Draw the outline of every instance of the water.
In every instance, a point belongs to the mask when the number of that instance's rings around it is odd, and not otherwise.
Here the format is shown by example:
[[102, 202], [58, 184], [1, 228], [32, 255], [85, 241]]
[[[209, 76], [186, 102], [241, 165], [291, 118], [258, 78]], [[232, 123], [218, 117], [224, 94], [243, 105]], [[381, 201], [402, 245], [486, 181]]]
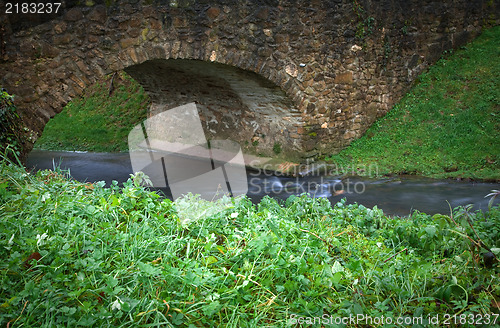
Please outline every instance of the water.
[[[293, 194], [297, 195], [307, 191], [314, 197], [327, 197], [333, 204], [345, 197], [348, 203], [356, 202], [370, 208], [374, 206], [383, 209], [386, 214], [405, 216], [416, 210], [430, 214], [440, 213], [447, 214], [452, 208], [473, 203], [475, 209], [487, 210], [489, 199], [483, 198], [494, 189], [500, 189], [500, 183], [469, 182], [446, 180], [437, 180], [413, 176], [382, 179], [323, 177], [318, 176], [298, 178], [268, 175], [255, 172], [247, 171], [248, 187], [248, 196], [256, 202], [266, 195], [284, 200]], [[41, 169], [51, 169], [55, 166], [70, 171], [71, 176], [75, 179], [84, 182], [104, 181], [109, 185], [113, 179], [123, 184], [130, 176], [132, 170], [128, 153], [93, 153], [46, 151], [35, 150], [30, 153], [26, 166], [30, 168]], [[495, 205], [500, 201], [496, 200]]]

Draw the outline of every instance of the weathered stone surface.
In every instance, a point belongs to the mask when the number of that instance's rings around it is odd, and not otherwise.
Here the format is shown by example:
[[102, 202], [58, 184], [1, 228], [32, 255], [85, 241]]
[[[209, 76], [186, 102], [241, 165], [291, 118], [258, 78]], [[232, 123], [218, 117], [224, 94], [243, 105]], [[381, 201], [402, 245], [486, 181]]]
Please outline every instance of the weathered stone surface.
[[220, 9], [215, 7], [210, 7], [206, 12], [207, 17], [212, 20], [216, 19], [219, 15], [220, 13]]
[[67, 28], [67, 23], [63, 21], [61, 22], [60, 22], [54, 26], [54, 30], [57, 34], [61, 34], [65, 32]]
[[81, 9], [79, 8], [72, 8], [65, 14], [64, 19], [67, 21], [71, 21], [71, 22], [80, 20], [84, 17]]
[[137, 38], [126, 38], [128, 39], [124, 39], [120, 40], [120, 45], [122, 49], [125, 49], [137, 44], [138, 42]]
[[[240, 117], [247, 120], [235, 134], [246, 140], [258, 137], [261, 152], [272, 150], [273, 142], [280, 143], [282, 149], [310, 155], [336, 152], [364, 133], [376, 118], [383, 116], [403, 94], [418, 75], [442, 55], [443, 50], [461, 46], [476, 36], [485, 25], [499, 24], [498, 2], [478, 0], [381, 0], [376, 5], [370, 0], [356, 1], [363, 9], [358, 16], [353, 9], [353, 1], [314, 1], [308, 5], [292, 1], [281, 1], [279, 6], [268, 1], [220, 2], [189, 1], [183, 2], [136, 0], [119, 0], [114, 6], [97, 5], [90, 8], [73, 3], [57, 14], [34, 18], [12, 15], [0, 18], [2, 30], [0, 48], [0, 86], [15, 94], [18, 107], [27, 125], [37, 133], [41, 132], [46, 121], [101, 75], [124, 69], [133, 71], [134, 65], [141, 65], [149, 60], [181, 58], [228, 64], [260, 75], [269, 81], [269, 91], [279, 86], [293, 103], [286, 109], [273, 103], [272, 95], [266, 102], [252, 98], [255, 104], [243, 106], [235, 99], [248, 96], [244, 89], [234, 91], [234, 98], [226, 98], [237, 108], [247, 108]], [[175, 93], [162, 90], [161, 84], [141, 81], [151, 95], [161, 91], [180, 103], [182, 94], [193, 96], [188, 82], [184, 84], [184, 91], [174, 86]], [[207, 102], [206, 108], [218, 122], [232, 126], [222, 101]], [[198, 84], [198, 98], [205, 99]], [[231, 90], [217, 89], [222, 96]], [[227, 129], [220, 128], [220, 133], [230, 134]], [[258, 124], [260, 128], [254, 130], [251, 124]], [[203, 71], [197, 77], [203, 81]], [[223, 80], [216, 85], [227, 85]], [[283, 117], [293, 118], [291, 123]]]
[[341, 84], [352, 84], [354, 81], [352, 72], [345, 72], [347, 73], [342, 73], [337, 75], [335, 78], [334, 83]]
[[107, 16], [106, 7], [103, 5], [99, 5], [95, 7], [94, 7], [92, 11], [87, 15], [87, 18], [92, 21], [95, 21], [102, 24], [106, 22]]
[[74, 39], [74, 35], [70, 33], [67, 33], [67, 34], [55, 36], [53, 40], [55, 46], [68, 44]]

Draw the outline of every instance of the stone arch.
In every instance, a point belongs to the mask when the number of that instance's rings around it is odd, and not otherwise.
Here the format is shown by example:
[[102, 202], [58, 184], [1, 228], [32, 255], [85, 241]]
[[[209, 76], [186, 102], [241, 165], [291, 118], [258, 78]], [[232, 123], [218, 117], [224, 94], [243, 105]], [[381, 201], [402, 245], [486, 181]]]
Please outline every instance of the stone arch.
[[228, 139], [238, 142], [246, 152], [270, 156], [282, 156], [288, 158], [296, 158], [301, 149], [301, 139], [298, 133], [303, 125], [302, 115], [281, 88], [269, 80], [253, 72], [229, 65], [215, 62], [190, 59], [170, 59], [147, 60], [138, 64], [128, 66], [124, 70], [140, 83], [150, 96], [152, 103], [148, 116], [153, 116], [166, 110], [192, 102], [197, 103], [204, 128], [206, 137], [210, 139]]
[[[189, 59], [221, 63], [257, 73], [282, 88], [299, 110], [305, 125], [296, 130], [302, 141], [301, 156], [305, 158], [338, 151], [363, 134], [376, 118], [383, 116], [410, 86], [415, 77], [436, 60], [444, 50], [461, 46], [480, 33], [483, 27], [498, 24], [498, 5], [492, 2], [462, 0], [439, 2], [431, 0], [384, 0], [374, 6], [370, 0], [358, 1], [363, 8], [361, 18], [353, 9], [353, 1], [309, 1], [303, 2], [277, 0], [241, 1], [180, 1], [118, 0], [109, 5], [102, 0], [95, 0], [82, 5], [72, 1], [56, 18], [20, 28], [8, 17], [0, 16], [0, 74], [0, 84], [16, 96], [16, 103], [35, 140], [47, 121], [62, 109], [65, 104], [101, 76], [152, 60]], [[360, 30], [368, 17], [373, 24]]]
[[[293, 76], [289, 74], [271, 58], [263, 56], [256, 51], [244, 50], [228, 47], [217, 34], [212, 42], [201, 40], [187, 41], [179, 37], [170, 35], [156, 26], [155, 37], [151, 40], [143, 35], [107, 42], [112, 29], [102, 33], [97, 46], [88, 45], [89, 39], [84, 42], [75, 42], [76, 37], [85, 40], [84, 32], [100, 28], [101, 24], [109, 24], [111, 13], [103, 6], [97, 6], [86, 13], [80, 8], [72, 8], [63, 16], [35, 27], [26, 36], [27, 41], [20, 40], [20, 48], [26, 48], [25, 57], [9, 66], [8, 70], [15, 71], [18, 66], [26, 72], [8, 80], [23, 79], [27, 76], [37, 76], [36, 80], [28, 81], [36, 86], [36, 90], [15, 86], [11, 90], [21, 98], [21, 105], [25, 118], [35, 135], [40, 134], [48, 120], [59, 112], [72, 99], [82, 94], [84, 90], [102, 76], [153, 60], [187, 59], [222, 64], [253, 72], [272, 82], [283, 90], [295, 103], [292, 107], [294, 117], [298, 117], [296, 110], [301, 104], [301, 92]], [[302, 120], [294, 119], [294, 125], [279, 128], [280, 132], [286, 131], [287, 136], [292, 136], [289, 151], [300, 152], [300, 132], [302, 128]], [[261, 142], [261, 151], [265, 147], [268, 155], [275, 142]], [[66, 26], [82, 26], [79, 32], [69, 35]], [[149, 17], [142, 24], [153, 29], [153, 18]], [[137, 11], [129, 20], [139, 19], [145, 13]], [[37, 63], [39, 57], [44, 57], [43, 66]], [[278, 142], [286, 148], [285, 138]], [[264, 135], [276, 135], [269, 133], [259, 133], [257, 137]]]
[[[245, 51], [231, 51], [223, 47], [205, 47], [195, 43], [189, 43], [176, 40], [160, 45], [156, 44], [146, 43], [139, 46], [130, 46], [120, 51], [115, 58], [107, 61], [107, 70], [118, 71], [134, 65], [138, 65], [150, 60], [186, 59], [217, 63], [233, 66], [240, 69], [253, 72], [272, 82], [283, 90], [294, 102], [296, 107], [300, 108], [303, 95], [293, 76], [294, 72], [288, 73], [285, 68], [276, 68], [276, 63], [269, 58], [263, 58], [253, 53]], [[297, 68], [291, 68], [293, 71]]]
[[[297, 105], [300, 91], [290, 75], [282, 71], [271, 68], [270, 60], [264, 60], [249, 52], [241, 52], [227, 51], [224, 47], [210, 48], [203, 47], [177, 40], [167, 42], [159, 43], [152, 43], [146, 42], [139, 45], [130, 45], [111, 55], [106, 57], [98, 50], [84, 54], [78, 49], [72, 49], [71, 55], [60, 61], [56, 58], [54, 62], [65, 69], [65, 74], [56, 70], [52, 75], [58, 87], [48, 93], [56, 102], [49, 107], [36, 106], [36, 102], [44, 102], [48, 97], [42, 98], [35, 102], [35, 118], [39, 120], [36, 125], [42, 127], [70, 101], [75, 97], [80, 96], [84, 91], [88, 87], [102, 76], [144, 65], [156, 61], [188, 60], [226, 66], [246, 72], [251, 72], [260, 78], [271, 83], [287, 96], [281, 96], [281, 104], [277, 106], [269, 105], [268, 110], [263, 117], [254, 119], [251, 123], [257, 125], [258, 129], [252, 128], [249, 124], [245, 124], [243, 129], [233, 140], [238, 141], [246, 151], [269, 156], [285, 156], [290, 159], [297, 158], [297, 154], [302, 151], [301, 138], [304, 122]], [[225, 138], [229, 137], [227, 131], [212, 129], [211, 137], [215, 137], [215, 133], [222, 133]], [[132, 74], [132, 77], [142, 84], [145, 89], [151, 91], [143, 80]], [[282, 151], [277, 155], [273, 148], [277, 143]], [[279, 113], [271, 114], [273, 109], [279, 108]], [[249, 113], [248, 104], [245, 113]]]

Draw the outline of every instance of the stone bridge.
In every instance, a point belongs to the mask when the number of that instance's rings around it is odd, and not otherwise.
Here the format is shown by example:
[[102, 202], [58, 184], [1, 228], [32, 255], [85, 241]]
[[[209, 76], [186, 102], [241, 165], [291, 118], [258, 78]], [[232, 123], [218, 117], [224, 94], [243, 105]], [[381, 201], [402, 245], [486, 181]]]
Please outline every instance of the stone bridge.
[[[277, 153], [286, 158], [303, 159], [338, 151], [363, 134], [374, 121], [385, 114], [404, 93], [419, 74], [442, 55], [443, 51], [462, 46], [479, 34], [483, 27], [498, 24], [498, 2], [491, 0], [287, 0], [216, 0], [92, 0], [84, 1], [67, 0], [57, 14], [5, 14], [6, 1], [0, 1], [0, 85], [16, 96], [15, 100], [33, 141], [42, 133], [45, 124], [69, 102], [102, 76], [124, 70], [141, 83], [152, 99], [151, 114], [192, 101], [198, 102], [206, 131], [210, 137], [227, 137], [239, 142], [246, 150], [266, 155]], [[32, 142], [25, 146], [31, 150]]]

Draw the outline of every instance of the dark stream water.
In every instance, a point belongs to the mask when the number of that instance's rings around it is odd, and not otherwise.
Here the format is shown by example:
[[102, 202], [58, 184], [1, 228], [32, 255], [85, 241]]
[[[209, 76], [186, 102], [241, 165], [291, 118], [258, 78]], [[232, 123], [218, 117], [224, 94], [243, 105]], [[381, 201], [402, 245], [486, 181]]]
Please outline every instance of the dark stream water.
[[[333, 204], [345, 197], [348, 203], [356, 202], [370, 208], [376, 205], [389, 215], [409, 215], [414, 209], [429, 214], [442, 213], [449, 214], [449, 207], [454, 208], [462, 205], [473, 204], [475, 209], [488, 210], [488, 199], [484, 197], [494, 189], [500, 189], [500, 184], [494, 183], [451, 181], [453, 180], [436, 180], [419, 177], [401, 177], [373, 180], [375, 179], [329, 177], [313, 176], [298, 178], [268, 175], [247, 171], [248, 189], [247, 195], [254, 201], [258, 201], [266, 195], [284, 200], [293, 194], [299, 195], [303, 192], [307, 192], [316, 197], [327, 197]], [[83, 182], [105, 181], [109, 185], [113, 179], [121, 183], [126, 181], [132, 172], [129, 153], [95, 153], [44, 151], [35, 150], [30, 153], [27, 162], [27, 167], [38, 169], [53, 169], [54, 165], [69, 171], [73, 178]]]

